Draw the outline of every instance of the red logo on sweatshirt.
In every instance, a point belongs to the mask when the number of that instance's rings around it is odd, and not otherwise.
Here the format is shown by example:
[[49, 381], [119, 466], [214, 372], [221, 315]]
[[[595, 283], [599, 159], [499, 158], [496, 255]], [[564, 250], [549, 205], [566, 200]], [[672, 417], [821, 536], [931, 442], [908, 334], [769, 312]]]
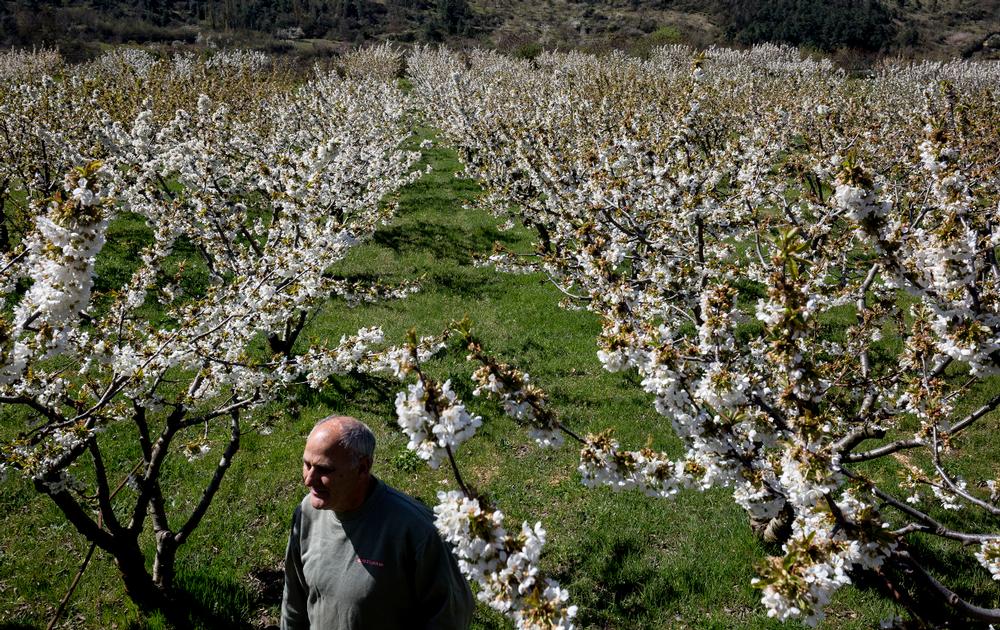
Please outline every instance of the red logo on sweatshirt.
[[356, 559], [359, 564], [372, 566], [379, 567], [383, 567], [384, 563], [380, 561], [371, 559], [367, 559], [359, 557]]

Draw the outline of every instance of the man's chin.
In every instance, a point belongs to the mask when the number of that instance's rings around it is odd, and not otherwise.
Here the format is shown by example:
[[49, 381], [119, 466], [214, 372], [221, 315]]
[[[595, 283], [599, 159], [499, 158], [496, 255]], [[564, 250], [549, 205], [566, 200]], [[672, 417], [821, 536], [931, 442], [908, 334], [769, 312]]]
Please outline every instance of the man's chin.
[[311, 505], [314, 509], [320, 510], [325, 509], [329, 509], [329, 506], [327, 502], [327, 498], [311, 493], [309, 497]]

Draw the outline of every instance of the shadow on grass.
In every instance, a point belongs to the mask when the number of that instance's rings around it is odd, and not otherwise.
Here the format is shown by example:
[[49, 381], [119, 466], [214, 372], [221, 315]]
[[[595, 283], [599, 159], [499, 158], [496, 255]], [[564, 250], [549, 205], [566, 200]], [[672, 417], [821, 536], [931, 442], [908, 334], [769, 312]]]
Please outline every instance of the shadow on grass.
[[[277, 630], [278, 618], [268, 618], [266, 612], [276, 606], [280, 605], [283, 586], [283, 572], [275, 568], [259, 568], [252, 571], [246, 583], [218, 577], [212, 574], [189, 570], [179, 572], [177, 578], [176, 606], [171, 611], [161, 611], [166, 627], [209, 630]], [[140, 622], [131, 626], [130, 630], [145, 630], [157, 624]]]
[[476, 300], [485, 298], [500, 299], [507, 294], [507, 286], [500, 278], [483, 274], [480, 270], [473, 269], [466, 267], [461, 267], [453, 270], [432, 273], [429, 278], [434, 290], [446, 294], [450, 294], [465, 300]]
[[[400, 208], [403, 212], [410, 211], [415, 207], [420, 208], [424, 207], [429, 203], [437, 202], [439, 204], [460, 204], [472, 200], [483, 191], [480, 186], [474, 179], [446, 177], [444, 182], [441, 178], [424, 177], [402, 189], [400, 197]], [[438, 156], [437, 161], [441, 158], [447, 156]], [[441, 165], [434, 168], [441, 169]]]
[[470, 231], [461, 229], [457, 226], [426, 222], [407, 222], [401, 225], [395, 225], [379, 230], [374, 236], [374, 243], [400, 253], [408, 252], [431, 253], [437, 260], [449, 260], [459, 265], [472, 265], [474, 253], [485, 254], [491, 252], [495, 241], [508, 246], [513, 245], [517, 240], [512, 233], [500, 231], [492, 227], [480, 227]]
[[574, 575], [592, 576], [571, 586], [581, 610], [576, 622], [582, 627], [604, 627], [621, 619], [629, 619], [635, 622], [637, 627], [643, 627], [643, 619], [652, 611], [661, 609], [668, 602], [705, 588], [698, 575], [690, 574], [671, 574], [658, 568], [645, 555], [649, 547], [643, 542], [620, 536], [604, 537], [598, 534], [593, 536], [589, 544], [582, 544], [580, 549], [586, 549], [586, 555], [574, 558], [573, 565], [578, 563], [584, 566], [569, 567], [565, 574], [556, 574], [556, 579], [567, 584]]
[[[946, 576], [942, 580], [946, 586], [963, 598], [977, 605], [992, 608], [1000, 607], [1000, 595], [985, 570], [970, 551], [956, 552], [956, 547], [945, 544], [932, 545], [930, 540], [912, 538], [909, 542], [910, 552], [919, 563], [933, 575]], [[979, 520], [956, 515], [953, 519], [952, 525], [961, 531], [989, 531], [981, 525]]]
[[295, 390], [295, 400], [302, 407], [323, 406], [339, 410], [349, 403], [351, 407], [375, 414], [396, 417], [392, 413], [395, 394], [399, 387], [398, 382], [386, 378], [360, 373], [353, 373], [347, 376], [330, 378], [326, 385], [318, 389], [303, 385]]

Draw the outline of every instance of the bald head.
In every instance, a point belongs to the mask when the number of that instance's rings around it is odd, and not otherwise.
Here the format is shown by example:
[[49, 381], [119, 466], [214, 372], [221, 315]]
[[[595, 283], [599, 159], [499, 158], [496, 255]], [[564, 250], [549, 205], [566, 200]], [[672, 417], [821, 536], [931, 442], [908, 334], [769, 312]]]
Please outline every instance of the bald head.
[[312, 430], [309, 437], [310, 442], [314, 439], [325, 448], [329, 448], [338, 445], [348, 451], [351, 454], [355, 467], [366, 459], [370, 462], [373, 458], [376, 444], [375, 436], [367, 425], [352, 417], [346, 416], [333, 415], [319, 421]]

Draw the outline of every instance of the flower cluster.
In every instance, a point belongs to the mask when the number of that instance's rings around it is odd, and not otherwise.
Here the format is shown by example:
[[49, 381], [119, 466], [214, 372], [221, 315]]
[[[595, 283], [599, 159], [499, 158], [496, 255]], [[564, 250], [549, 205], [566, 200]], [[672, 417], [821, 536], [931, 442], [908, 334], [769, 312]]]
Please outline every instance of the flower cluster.
[[980, 546], [980, 550], [974, 554], [976, 558], [990, 573], [994, 580], [1000, 580], [1000, 540], [994, 539], [986, 541]]
[[405, 344], [390, 347], [375, 355], [370, 362], [366, 364], [365, 369], [371, 372], [387, 372], [400, 381], [404, 381], [410, 373], [417, 370], [420, 364], [429, 360], [447, 348], [448, 332], [439, 336], [427, 336], [417, 339], [415, 333]]
[[472, 380], [477, 385], [473, 392], [475, 396], [485, 395], [500, 402], [506, 414], [519, 423], [529, 427], [529, 436], [541, 446], [550, 447], [560, 446], [564, 441], [561, 425], [548, 407], [547, 397], [541, 389], [530, 383], [530, 376], [505, 363], [499, 362], [484, 352], [481, 344], [473, 338], [467, 337], [469, 353], [467, 359], [482, 364], [472, 373]]
[[21, 378], [32, 359], [39, 360], [60, 354], [74, 334], [78, 317], [90, 302], [96, 256], [104, 245], [107, 222], [101, 201], [103, 194], [99, 184], [101, 164], [94, 162], [69, 173], [63, 183], [63, 188], [47, 205], [45, 214], [39, 214], [35, 220], [35, 230], [23, 246], [25, 254], [22, 273], [35, 280], [13, 311], [13, 330], [36, 329], [37, 335], [21, 336], [0, 368], [0, 383], [9, 384]]
[[[859, 501], [851, 493], [845, 493], [838, 505], [845, 511], [840, 516], [842, 525], [836, 528], [837, 518], [828, 511], [812, 510], [801, 513], [795, 520], [790, 538], [783, 546], [784, 558], [774, 558], [760, 571], [760, 577], [753, 580], [754, 585], [763, 591], [762, 601], [768, 611], [768, 616], [783, 620], [799, 616], [807, 624], [815, 627], [824, 617], [823, 608], [837, 589], [852, 582], [849, 574], [854, 568], [878, 569], [897, 544], [886, 535], [884, 524], [877, 521], [879, 515], [871, 506]], [[848, 529], [857, 535], [847, 536]]]
[[639, 451], [621, 451], [618, 442], [606, 435], [588, 436], [585, 446], [581, 449], [579, 470], [584, 484], [593, 487], [606, 484], [616, 491], [635, 488], [641, 491], [648, 496], [659, 497], [670, 497], [687, 484], [684, 476], [685, 468], [689, 465], [682, 461], [672, 462], [662, 453], [655, 452], [650, 449], [643, 449]]
[[[486, 395], [500, 400], [506, 413], [531, 427], [533, 437], [542, 444], [551, 443], [558, 430], [566, 431], [547, 408], [545, 393], [530, 384], [526, 375], [486, 354], [472, 333], [468, 319], [452, 323], [440, 338], [417, 339], [415, 331], [409, 331], [406, 345], [383, 353], [388, 365], [401, 379], [416, 373], [417, 380], [396, 396], [397, 421], [409, 438], [408, 448], [436, 470], [446, 455], [460, 491], [438, 492], [439, 504], [434, 508], [438, 530], [453, 547], [461, 569], [471, 583], [479, 586], [478, 598], [512, 619], [518, 627], [528, 629], [571, 628], [577, 608], [568, 604], [569, 593], [552, 580], [542, 575], [538, 566], [546, 534], [539, 521], [533, 528], [524, 522], [519, 534], [509, 535], [503, 525], [504, 516], [501, 511], [490, 506], [463, 480], [455, 455], [457, 447], [473, 436], [483, 419], [469, 413], [452, 390], [450, 380], [440, 384], [426, 374], [422, 366], [430, 355], [444, 347], [444, 341], [457, 332], [470, 352], [466, 359], [482, 364], [471, 377], [477, 385], [473, 395]], [[543, 436], [539, 427], [547, 428]]]
[[380, 327], [360, 328], [355, 335], [342, 336], [338, 345], [332, 348], [324, 346], [313, 346], [303, 355], [296, 358], [298, 366], [307, 376], [307, 381], [311, 387], [319, 389], [330, 376], [346, 374], [354, 370], [361, 370], [375, 360], [379, 354], [372, 348], [384, 342], [384, 334]]
[[531, 527], [526, 521], [517, 533], [508, 533], [504, 526], [504, 515], [498, 510], [491, 510], [478, 499], [467, 497], [460, 492], [438, 492], [438, 504], [434, 508], [437, 527], [443, 538], [452, 545], [461, 570], [471, 582], [479, 587], [478, 598], [495, 609], [513, 618], [518, 628], [528, 630], [556, 629], [567, 630], [574, 627], [572, 621], [576, 614], [576, 606], [567, 605], [568, 593], [558, 583], [542, 574], [538, 564], [547, 535], [540, 522]]
[[41, 76], [51, 76], [57, 73], [65, 63], [57, 49], [36, 48], [30, 51], [11, 48], [0, 55], [0, 77], [7, 81], [18, 82]]
[[407, 447], [436, 469], [445, 456], [471, 437], [482, 424], [482, 418], [469, 413], [453, 391], [449, 380], [439, 385], [429, 379], [422, 379], [416, 383], [409, 385], [406, 391], [398, 393], [395, 402], [397, 422], [409, 438]]

